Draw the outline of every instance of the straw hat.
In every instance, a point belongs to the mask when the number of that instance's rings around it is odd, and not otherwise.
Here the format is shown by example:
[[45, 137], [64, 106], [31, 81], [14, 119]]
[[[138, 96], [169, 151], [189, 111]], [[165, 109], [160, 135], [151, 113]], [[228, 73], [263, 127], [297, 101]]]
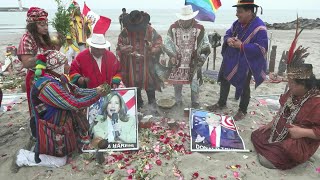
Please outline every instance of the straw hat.
[[184, 20], [189, 20], [195, 17], [196, 17], [199, 12], [200, 11], [195, 11], [194, 13], [191, 5], [185, 5], [185, 6], [181, 8], [181, 12], [180, 13], [176, 13], [176, 15], [179, 19]]
[[86, 41], [89, 45], [89, 46], [100, 49], [105, 49], [111, 46], [110, 42], [108, 42], [105, 38], [103, 34], [99, 34], [93, 33], [91, 37], [86, 40]]

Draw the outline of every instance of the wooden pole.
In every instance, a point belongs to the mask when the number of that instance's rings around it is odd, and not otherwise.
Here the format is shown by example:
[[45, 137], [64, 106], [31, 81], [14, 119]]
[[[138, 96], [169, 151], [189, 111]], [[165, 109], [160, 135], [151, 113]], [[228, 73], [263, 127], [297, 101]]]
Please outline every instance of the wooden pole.
[[215, 66], [216, 56], [216, 47], [214, 47], [213, 50], [213, 70], [215, 70]]
[[276, 52], [277, 46], [275, 45], [271, 47], [273, 48], [272, 49], [270, 55], [269, 68], [269, 72], [272, 73], [274, 72], [275, 66]]
[[270, 32], [269, 45], [268, 45], [267, 60], [267, 71], [269, 74], [269, 67], [270, 57], [270, 53], [272, 41], [272, 32]]

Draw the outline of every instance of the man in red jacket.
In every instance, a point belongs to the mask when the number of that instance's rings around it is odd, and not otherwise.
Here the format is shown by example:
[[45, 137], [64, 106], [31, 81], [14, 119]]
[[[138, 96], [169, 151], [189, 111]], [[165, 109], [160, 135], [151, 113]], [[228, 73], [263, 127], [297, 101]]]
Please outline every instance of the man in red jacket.
[[121, 80], [120, 71], [120, 63], [113, 53], [105, 48], [110, 47], [110, 43], [105, 38], [103, 34], [97, 34], [93, 33], [91, 38], [87, 39], [87, 43], [89, 44], [89, 48], [83, 51], [79, 54], [77, 56], [73, 61], [71, 65], [70, 72], [70, 79], [72, 83], [76, 84], [81, 87], [94, 88], [106, 82], [110, 85], [116, 86], [116, 87], [120, 84]]

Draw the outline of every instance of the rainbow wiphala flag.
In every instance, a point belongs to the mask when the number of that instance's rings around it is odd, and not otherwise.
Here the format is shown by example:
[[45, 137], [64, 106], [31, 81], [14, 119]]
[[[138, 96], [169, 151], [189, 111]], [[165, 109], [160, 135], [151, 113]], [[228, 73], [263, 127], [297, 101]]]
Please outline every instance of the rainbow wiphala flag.
[[209, 21], [214, 22], [215, 20], [215, 13], [217, 10], [221, 5], [221, 4], [220, 0], [186, 0], [185, 3], [187, 5], [191, 5], [194, 11], [200, 10], [197, 16], [195, 17], [197, 20], [204, 21]]

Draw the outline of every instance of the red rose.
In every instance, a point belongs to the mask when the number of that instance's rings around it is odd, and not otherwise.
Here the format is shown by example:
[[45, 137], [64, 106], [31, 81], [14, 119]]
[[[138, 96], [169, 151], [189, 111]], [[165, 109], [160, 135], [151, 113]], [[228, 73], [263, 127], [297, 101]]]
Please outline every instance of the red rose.
[[162, 165], [162, 162], [159, 158], [157, 161], [156, 159], [156, 163], [159, 167], [160, 166]]

